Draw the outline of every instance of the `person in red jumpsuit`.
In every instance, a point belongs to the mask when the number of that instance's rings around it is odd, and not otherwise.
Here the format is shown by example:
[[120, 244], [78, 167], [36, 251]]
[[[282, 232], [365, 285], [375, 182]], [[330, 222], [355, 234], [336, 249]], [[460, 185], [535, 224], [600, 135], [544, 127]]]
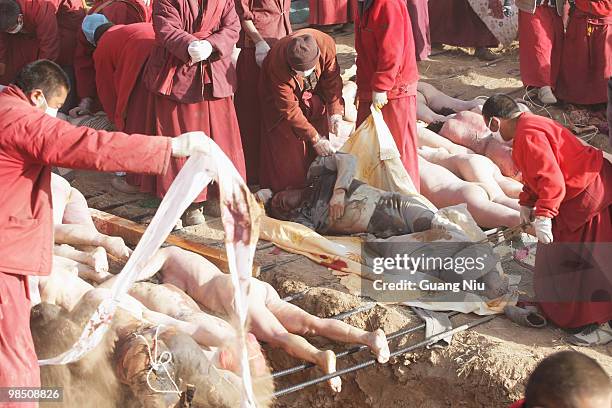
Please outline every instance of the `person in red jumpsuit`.
[[419, 188], [419, 180], [417, 149], [416, 112], [416, 90], [419, 77], [416, 63], [415, 46], [410, 20], [405, 0], [359, 0], [359, 11], [355, 26], [355, 46], [357, 53], [357, 80], [359, 105], [357, 121], [357, 127], [370, 115], [370, 104], [382, 110], [383, 117], [393, 136], [400, 154], [402, 162], [417, 189]]
[[612, 75], [612, 0], [575, 0], [575, 4], [571, 10], [568, 25], [566, 30], [559, 77], [556, 94], [562, 100], [567, 103], [580, 104], [594, 104], [607, 103], [607, 81]]
[[[82, 30], [78, 30], [74, 60], [74, 65], [76, 84], [76, 90], [79, 101], [78, 112], [95, 112], [98, 106], [96, 87], [96, 73], [92, 56], [94, 51], [94, 47], [84, 36]], [[118, 25], [125, 25], [139, 23], [151, 22], [152, 12], [151, 2], [147, 0], [97, 0], [88, 12], [88, 15], [97, 14], [102, 14], [111, 22]]]
[[236, 66], [238, 85], [234, 98], [234, 103], [238, 120], [245, 158], [247, 179], [248, 183], [254, 185], [259, 184], [260, 149], [261, 133], [261, 119], [260, 110], [256, 108], [260, 102], [258, 88], [260, 73], [260, 68], [272, 45], [292, 32], [289, 16], [291, 0], [238, 0], [236, 4], [236, 9], [241, 21], [242, 29], [237, 47], [241, 49]]
[[[0, 387], [40, 387], [39, 369], [29, 326], [30, 307], [28, 281], [28, 275], [48, 275], [51, 270], [53, 239], [51, 188], [51, 166], [108, 171], [126, 170], [142, 173], [163, 174], [169, 166], [170, 156], [187, 156], [196, 151], [207, 151], [207, 145], [202, 134], [186, 134], [174, 139], [116, 132], [97, 131], [86, 127], [76, 127], [54, 117], [65, 100], [69, 88], [67, 76], [58, 65], [48, 60], [39, 60], [25, 66], [17, 76], [14, 84], [4, 88], [0, 94], [0, 187], [0, 330]], [[10, 403], [0, 404], [3, 408], [21, 408], [36, 407], [37, 403]]]
[[[58, 63], [69, 75], [71, 82], [74, 82], [74, 75], [73, 64], [77, 33], [85, 15], [82, 0], [0, 0], [0, 84], [7, 85], [13, 81], [20, 70], [27, 64], [39, 59], [48, 59]], [[64, 111], [76, 104], [76, 94], [72, 91]]]
[[519, 198], [522, 222], [532, 222], [539, 242], [537, 250], [534, 277], [534, 289], [537, 303], [550, 321], [563, 328], [582, 330], [568, 339], [573, 344], [588, 346], [606, 344], [612, 340], [612, 247], [612, 164], [605, 159], [602, 151], [583, 143], [567, 129], [551, 119], [528, 113], [522, 113], [514, 100], [510, 96], [498, 94], [491, 97], [484, 103], [483, 114], [492, 132], [499, 132], [504, 140], [513, 142], [512, 158], [521, 174], [524, 186]]

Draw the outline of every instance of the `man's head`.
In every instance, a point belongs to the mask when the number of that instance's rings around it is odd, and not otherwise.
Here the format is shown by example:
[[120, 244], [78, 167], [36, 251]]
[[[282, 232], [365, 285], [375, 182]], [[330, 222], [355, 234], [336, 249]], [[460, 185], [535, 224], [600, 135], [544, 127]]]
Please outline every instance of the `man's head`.
[[502, 138], [506, 141], [512, 140], [514, 137], [514, 126], [509, 126], [522, 112], [519, 106], [514, 99], [507, 95], [503, 94], [496, 94], [487, 99], [483, 107], [482, 111], [485, 121], [492, 132], [500, 132]]
[[102, 14], [95, 13], [85, 17], [82, 23], [82, 30], [87, 41], [92, 45], [96, 46], [100, 38], [113, 24]]
[[20, 7], [18, 3], [14, 0], [0, 0], [0, 32], [12, 34], [18, 33], [22, 29], [23, 25], [23, 15]]
[[303, 189], [289, 189], [274, 194], [272, 198], [268, 203], [267, 209], [270, 216], [277, 219], [284, 220], [289, 220], [292, 212], [300, 206], [302, 202]]
[[292, 70], [296, 72], [299, 75], [306, 77], [310, 75], [314, 70], [317, 64], [320, 52], [315, 38], [308, 34], [293, 37], [288, 45], [286, 55], [287, 61]]
[[39, 60], [26, 65], [19, 73], [15, 81], [15, 85], [21, 89], [32, 105], [52, 116], [57, 115], [57, 110], [61, 108], [65, 101], [70, 88], [68, 77], [60, 67], [54, 62], [47, 60]]
[[525, 408], [595, 408], [610, 407], [612, 403], [612, 387], [609, 376], [595, 360], [581, 353], [573, 351], [563, 351], [550, 356], [541, 361], [529, 378], [525, 395]]

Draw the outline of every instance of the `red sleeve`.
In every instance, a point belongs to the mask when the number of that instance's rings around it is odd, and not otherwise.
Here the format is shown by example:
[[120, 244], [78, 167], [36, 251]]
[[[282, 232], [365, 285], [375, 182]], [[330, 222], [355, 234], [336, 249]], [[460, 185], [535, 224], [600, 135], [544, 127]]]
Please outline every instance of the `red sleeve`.
[[33, 111], [11, 123], [19, 129], [9, 134], [17, 136], [3, 142], [3, 146], [7, 146], [19, 151], [22, 156], [30, 157], [34, 161], [43, 164], [78, 169], [89, 169], [101, 171], [125, 171], [146, 174], [162, 174], [166, 171], [171, 153], [171, 138], [136, 135], [130, 135], [119, 132], [98, 131], [85, 127], [76, 127], [62, 120], [46, 116], [43, 112]]
[[213, 59], [225, 58], [232, 54], [234, 46], [239, 39], [241, 26], [235, 7], [234, 0], [227, 0], [222, 15], [221, 20], [220, 29], [205, 39], [210, 42], [217, 54]]
[[153, 3], [153, 25], [157, 43], [186, 64], [191, 61], [188, 51], [188, 47], [191, 42], [199, 40], [193, 35], [186, 32], [183, 28], [180, 12], [180, 6], [176, 0], [155, 0]]
[[80, 30], [77, 36], [77, 41], [74, 60], [74, 69], [76, 80], [76, 87], [77, 93], [80, 99], [87, 97], [95, 98], [97, 93], [96, 90], [95, 78], [96, 74], [93, 58], [93, 53], [94, 49], [85, 38], [83, 33]]
[[272, 80], [271, 90], [276, 108], [281, 114], [283, 119], [287, 120], [297, 138], [304, 141], [312, 141], [318, 134], [317, 130], [310, 124], [304, 115], [295, 96], [293, 89], [286, 83], [273, 77]]
[[240, 21], [253, 20], [254, 16], [252, 9], [252, 4], [253, 0], [236, 0], [236, 12], [239, 17]]
[[537, 195], [525, 184], [524, 186], [523, 184], [523, 189], [519, 195], [519, 204], [523, 206], [534, 207], [537, 200]]
[[57, 60], [60, 54], [60, 40], [56, 15], [58, 11], [54, 4], [48, 1], [43, 2], [39, 2], [33, 19], [36, 26], [36, 34], [39, 44], [39, 59], [48, 59], [53, 61]]
[[403, 54], [405, 45], [402, 37], [404, 20], [396, 17], [401, 15], [402, 11], [399, 2], [394, 2], [388, 1], [383, 3], [378, 13], [372, 13], [372, 25], [377, 42], [379, 45], [376, 71], [372, 78], [372, 89], [376, 91], [389, 91], [393, 88], [404, 58]]
[[537, 197], [535, 204], [535, 215], [552, 218], [556, 216], [560, 205], [565, 196], [566, 191], [565, 184], [565, 179], [550, 145], [549, 141], [542, 132], [533, 131], [526, 129], [523, 135], [521, 148], [523, 156], [528, 159], [523, 161], [522, 175], [524, 184], [528, 185]]
[[[329, 57], [326, 59], [325, 64], [322, 69], [322, 73], [319, 82], [318, 87], [320, 87], [322, 95], [326, 104], [330, 110], [330, 115], [337, 114], [343, 114], [344, 111], [342, 95], [343, 82], [340, 73], [340, 68], [335, 53], [335, 45], [332, 40], [330, 40], [329, 49]], [[330, 58], [332, 54], [334, 58]]]

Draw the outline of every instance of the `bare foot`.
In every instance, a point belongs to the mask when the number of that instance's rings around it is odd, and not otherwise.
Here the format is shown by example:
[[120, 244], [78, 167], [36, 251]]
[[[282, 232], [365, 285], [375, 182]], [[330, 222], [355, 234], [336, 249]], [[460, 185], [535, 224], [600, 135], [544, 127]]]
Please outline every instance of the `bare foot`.
[[106, 250], [102, 247], [97, 247], [92, 251], [88, 253], [91, 258], [91, 263], [88, 265], [92, 266], [97, 273], [105, 273], [109, 271], [109, 267], [107, 255]]
[[377, 329], [376, 331], [369, 333], [366, 340], [367, 344], [375, 355], [379, 363], [383, 364], [389, 361], [390, 356], [390, 352], [386, 336], [383, 330]]
[[[318, 365], [323, 370], [325, 374], [330, 374], [336, 372], [336, 357], [334, 352], [330, 350], [321, 351], [319, 357], [320, 361]], [[342, 385], [342, 381], [340, 377], [334, 377], [327, 381], [331, 388], [335, 392], [340, 392]]]
[[121, 260], [127, 260], [130, 256], [132, 252], [130, 248], [126, 246], [122, 238], [120, 237], [107, 237], [104, 247], [109, 254]]

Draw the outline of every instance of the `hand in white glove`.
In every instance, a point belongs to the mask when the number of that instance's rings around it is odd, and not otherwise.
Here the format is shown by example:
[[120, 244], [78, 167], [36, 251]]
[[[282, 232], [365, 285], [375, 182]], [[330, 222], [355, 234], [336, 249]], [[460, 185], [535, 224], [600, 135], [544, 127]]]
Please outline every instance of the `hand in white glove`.
[[319, 156], [328, 156], [334, 154], [335, 152], [329, 140], [321, 137], [319, 136], [318, 140], [315, 142], [313, 146], [316, 152]]
[[211, 43], [205, 40], [197, 40], [199, 41], [194, 41], [189, 44], [188, 48], [188, 52], [190, 56], [193, 63], [197, 63], [208, 59], [212, 53], [213, 49]]
[[547, 217], [541, 216], [537, 216], [533, 223], [538, 241], [543, 244], [548, 244], [553, 242], [552, 225], [552, 219]]
[[256, 62], [259, 67], [261, 67], [265, 58], [270, 50], [270, 46], [268, 45], [266, 41], [262, 40], [263, 41], [259, 41], [256, 45], [255, 56]]
[[330, 126], [330, 132], [337, 136], [338, 136], [340, 130], [340, 126], [342, 122], [343, 116], [340, 114], [333, 114], [335, 115], [331, 115], [329, 124]]
[[181, 134], [182, 135], [172, 138], [172, 157], [187, 157], [197, 153], [207, 153], [211, 151], [210, 145], [212, 141], [204, 132], [198, 131]]
[[91, 113], [91, 109], [93, 105], [93, 99], [88, 97], [82, 98], [78, 106], [70, 110], [69, 113], [70, 116], [75, 118], [82, 115], [89, 114]]
[[346, 191], [341, 188], [339, 189], [335, 189], [332, 197], [329, 203], [329, 217], [331, 222], [341, 218], [344, 214], [345, 208], [345, 197]]
[[256, 199], [261, 203], [265, 204], [273, 197], [273, 193], [272, 190], [268, 189], [259, 189], [255, 194]]
[[372, 102], [374, 106], [377, 110], [381, 110], [388, 102], [387, 93], [385, 92], [381, 92], [373, 91], [372, 96]]
[[528, 224], [534, 221], [533, 207], [525, 206], [521, 206], [520, 209], [520, 216], [521, 224]]

